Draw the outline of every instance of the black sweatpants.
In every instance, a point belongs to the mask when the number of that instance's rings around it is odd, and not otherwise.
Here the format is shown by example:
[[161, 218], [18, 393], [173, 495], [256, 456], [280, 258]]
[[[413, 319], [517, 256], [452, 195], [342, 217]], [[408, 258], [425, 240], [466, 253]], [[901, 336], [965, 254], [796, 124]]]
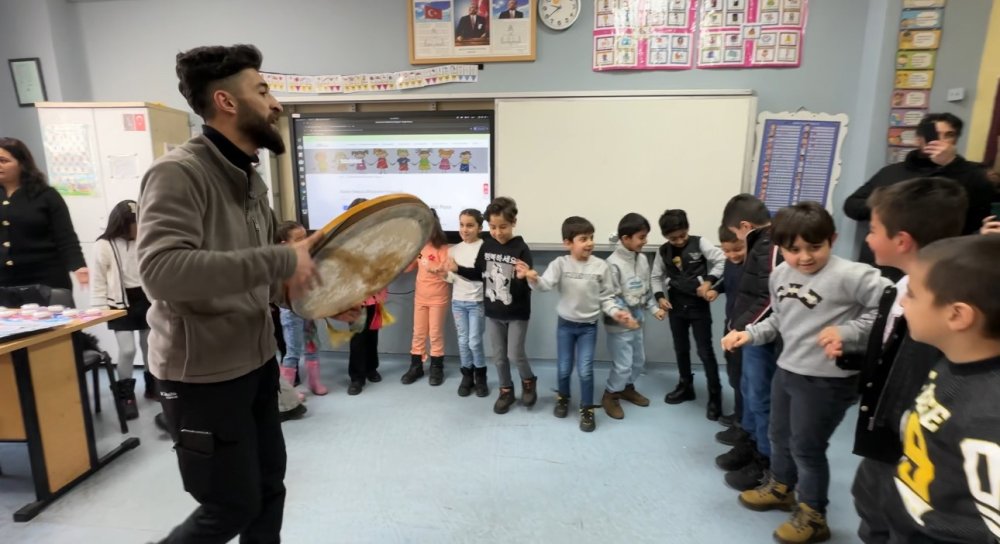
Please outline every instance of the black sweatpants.
[[184, 544], [223, 544], [240, 534], [240, 544], [279, 543], [286, 490], [283, 483], [286, 466], [286, 449], [280, 424], [277, 398], [279, 373], [277, 359], [271, 359], [261, 367], [239, 378], [219, 383], [200, 384], [158, 380], [161, 402], [175, 447], [184, 487], [200, 506], [162, 542]]
[[718, 371], [718, 363], [715, 355], [711, 331], [712, 319], [710, 314], [681, 314], [671, 311], [668, 316], [681, 380], [692, 375], [689, 330], [693, 335], [695, 340], [697, 353], [704, 366], [708, 386], [710, 390], [721, 390], [721, 384]]
[[348, 370], [350, 381], [364, 383], [368, 374], [379, 368], [378, 347], [379, 330], [369, 330], [378, 310], [376, 305], [365, 306], [366, 321], [364, 330], [352, 336], [350, 343]]

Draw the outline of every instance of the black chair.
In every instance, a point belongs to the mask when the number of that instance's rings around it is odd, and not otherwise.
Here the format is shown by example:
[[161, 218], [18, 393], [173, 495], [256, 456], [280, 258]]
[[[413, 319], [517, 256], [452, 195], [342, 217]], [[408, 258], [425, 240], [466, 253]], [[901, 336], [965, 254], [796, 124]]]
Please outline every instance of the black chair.
[[[85, 332], [74, 332], [73, 337], [74, 347], [79, 355], [78, 359], [81, 363], [83, 373], [92, 372], [92, 382], [95, 413], [101, 413], [100, 390], [100, 369], [104, 369], [107, 375], [113, 398], [117, 398], [115, 371], [112, 359], [106, 351], [101, 350], [97, 338]], [[27, 286], [0, 287], [0, 305], [13, 308], [32, 303], [45, 306], [54, 305], [61, 305], [68, 308], [75, 305], [71, 290], [38, 285], [25, 285]], [[114, 402], [122, 434], [128, 434], [128, 428], [121, 403]]]

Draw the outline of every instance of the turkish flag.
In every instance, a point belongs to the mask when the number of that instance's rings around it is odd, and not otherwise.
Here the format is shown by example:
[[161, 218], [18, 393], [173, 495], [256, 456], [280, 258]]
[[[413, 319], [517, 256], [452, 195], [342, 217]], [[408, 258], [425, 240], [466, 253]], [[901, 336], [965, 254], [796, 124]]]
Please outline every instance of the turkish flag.
[[424, 19], [442, 19], [442, 10], [433, 7], [429, 5], [424, 5]]

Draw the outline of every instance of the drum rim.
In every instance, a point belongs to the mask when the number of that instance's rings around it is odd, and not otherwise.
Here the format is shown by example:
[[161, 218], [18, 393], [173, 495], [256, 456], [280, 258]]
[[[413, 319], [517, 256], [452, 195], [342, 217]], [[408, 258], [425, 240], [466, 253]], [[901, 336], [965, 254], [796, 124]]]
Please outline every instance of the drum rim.
[[323, 233], [321, 238], [310, 251], [311, 256], [315, 256], [326, 247], [329, 242], [335, 235], [368, 217], [367, 211], [375, 211], [403, 203], [420, 204], [429, 208], [423, 201], [414, 195], [403, 193], [394, 193], [368, 200], [350, 209], [328, 223], [319, 231]]

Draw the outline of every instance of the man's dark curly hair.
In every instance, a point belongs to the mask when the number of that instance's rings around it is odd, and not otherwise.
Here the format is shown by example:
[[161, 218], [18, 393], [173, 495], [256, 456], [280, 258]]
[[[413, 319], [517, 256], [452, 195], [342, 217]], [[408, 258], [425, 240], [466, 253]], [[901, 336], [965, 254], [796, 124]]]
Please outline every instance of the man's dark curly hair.
[[259, 70], [262, 63], [262, 54], [254, 45], [238, 44], [231, 46], [208, 46], [198, 47], [185, 52], [178, 53], [176, 57], [176, 72], [179, 79], [178, 88], [196, 114], [205, 119], [213, 117], [215, 113], [211, 97], [213, 93], [225, 84], [227, 79], [249, 68]]

